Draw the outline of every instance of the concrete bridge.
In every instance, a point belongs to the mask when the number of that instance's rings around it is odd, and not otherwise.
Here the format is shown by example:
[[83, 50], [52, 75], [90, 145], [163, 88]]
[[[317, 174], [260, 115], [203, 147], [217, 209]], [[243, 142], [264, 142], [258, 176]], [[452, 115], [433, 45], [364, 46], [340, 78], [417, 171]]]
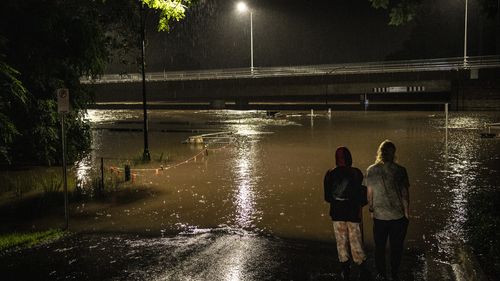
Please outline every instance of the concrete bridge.
[[[343, 64], [278, 67], [245, 68], [146, 73], [148, 103], [150, 107], [168, 108], [172, 107], [179, 108], [207, 107], [218, 108], [322, 108], [340, 106], [357, 106], [368, 99], [370, 105], [383, 104], [428, 104], [451, 103], [452, 108], [460, 110], [500, 110], [500, 56], [484, 56], [480, 57], [456, 58]], [[80, 82], [94, 86], [97, 107], [142, 107], [142, 75], [138, 73], [130, 74], [108, 74], [94, 79], [82, 78]]]

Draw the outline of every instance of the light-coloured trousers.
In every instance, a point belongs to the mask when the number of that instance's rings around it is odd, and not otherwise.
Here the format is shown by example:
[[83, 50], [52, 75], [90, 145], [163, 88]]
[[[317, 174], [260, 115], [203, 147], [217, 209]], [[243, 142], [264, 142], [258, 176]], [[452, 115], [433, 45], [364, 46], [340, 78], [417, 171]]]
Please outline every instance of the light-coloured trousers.
[[366, 255], [364, 249], [362, 240], [361, 233], [360, 223], [351, 222], [343, 221], [333, 221], [336, 243], [337, 245], [338, 255], [340, 262], [345, 262], [349, 260], [349, 245], [351, 252], [353, 261], [357, 264], [361, 264], [366, 259]]

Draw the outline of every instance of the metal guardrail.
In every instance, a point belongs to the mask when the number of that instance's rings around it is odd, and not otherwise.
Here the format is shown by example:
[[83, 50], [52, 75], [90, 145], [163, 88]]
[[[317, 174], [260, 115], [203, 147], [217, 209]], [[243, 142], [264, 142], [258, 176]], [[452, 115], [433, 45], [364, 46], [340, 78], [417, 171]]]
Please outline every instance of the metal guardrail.
[[[249, 78], [287, 77], [304, 76], [336, 75], [359, 74], [410, 72], [445, 71], [455, 71], [467, 69], [500, 68], [500, 56], [477, 56], [475, 57], [468, 57], [465, 62], [463, 57], [450, 58], [396, 61], [357, 63], [315, 65], [301, 66], [277, 67], [255, 67], [253, 71], [249, 68], [214, 69], [206, 70], [184, 71], [154, 72], [146, 73], [146, 81], [171, 81], [204, 80], [236, 79]], [[96, 78], [86, 77], [81, 77], [80, 83], [87, 84], [124, 83], [141, 81], [143, 76], [139, 73], [132, 73], [128, 74], [108, 74], [102, 75]]]

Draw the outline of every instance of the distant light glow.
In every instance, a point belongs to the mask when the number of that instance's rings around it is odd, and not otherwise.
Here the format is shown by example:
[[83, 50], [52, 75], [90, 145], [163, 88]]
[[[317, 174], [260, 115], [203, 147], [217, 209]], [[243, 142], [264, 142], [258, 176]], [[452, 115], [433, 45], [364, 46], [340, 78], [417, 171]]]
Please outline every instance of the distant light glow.
[[142, 118], [139, 113], [128, 110], [114, 110], [88, 109], [85, 115], [84, 119], [88, 121], [93, 125], [105, 123], [111, 123], [120, 120], [124, 120], [138, 118]]
[[238, 184], [238, 189], [235, 195], [236, 210], [237, 212], [236, 221], [240, 227], [248, 228], [252, 226], [256, 211], [255, 200], [256, 195], [254, 189], [256, 185], [256, 179], [259, 179], [255, 174], [255, 167], [256, 156], [254, 144], [250, 144], [240, 150], [238, 159], [236, 165], [236, 172]]
[[91, 180], [92, 166], [92, 154], [90, 153], [89, 155], [82, 159], [82, 160], [75, 163], [76, 171], [77, 184], [78, 184], [82, 187], [86, 186]]
[[240, 2], [237, 4], [237, 8], [239, 12], [244, 12], [248, 11], [248, 5], [247, 7], [246, 3], [242, 2]]

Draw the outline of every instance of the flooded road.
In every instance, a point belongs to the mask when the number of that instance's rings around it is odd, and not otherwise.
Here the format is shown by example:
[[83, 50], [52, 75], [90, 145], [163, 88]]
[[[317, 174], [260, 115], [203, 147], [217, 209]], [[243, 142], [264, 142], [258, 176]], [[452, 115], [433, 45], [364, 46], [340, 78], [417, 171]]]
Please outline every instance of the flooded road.
[[[53, 243], [22, 251], [22, 255], [15, 252], [0, 256], [2, 280], [129, 280], [179, 281], [198, 280], [244, 281], [259, 280], [342, 280], [338, 273], [339, 266], [335, 259], [336, 251], [335, 244], [301, 240], [293, 240], [262, 236], [239, 230], [217, 229], [206, 229], [191, 233], [184, 233], [171, 237], [149, 237], [142, 235], [118, 234], [80, 234], [68, 237]], [[408, 276], [404, 280], [422, 280], [414, 277], [415, 269], [422, 269], [422, 264], [412, 252], [403, 259], [404, 264], [411, 265], [402, 268], [402, 276]], [[357, 272], [357, 268], [353, 267], [353, 277]], [[372, 257], [369, 252], [369, 261], [372, 265]]]
[[[113, 202], [77, 204], [72, 209], [72, 229], [80, 231], [149, 233], [156, 236], [203, 229], [228, 229], [289, 239], [333, 242], [333, 231], [327, 205], [323, 200], [323, 178], [325, 171], [334, 165], [334, 151], [338, 146], [347, 145], [353, 154], [353, 165], [364, 171], [374, 162], [377, 146], [385, 139], [391, 139], [397, 146], [397, 161], [407, 168], [409, 174], [412, 216], [406, 244], [422, 265], [412, 276], [416, 280], [450, 280], [455, 248], [467, 239], [463, 232], [463, 224], [467, 219], [467, 194], [486, 188], [495, 187], [500, 181], [500, 139], [482, 139], [478, 136], [485, 122], [499, 122], [499, 113], [451, 113], [447, 131], [443, 112], [335, 112], [330, 116], [323, 112], [283, 112], [278, 117], [268, 118], [265, 112], [247, 111], [150, 111], [150, 150], [154, 161], [148, 165], [136, 164], [142, 153], [141, 112], [132, 110], [120, 111], [92, 110], [89, 115], [93, 128], [93, 150], [85, 161], [79, 164], [78, 174], [84, 182], [103, 156], [107, 177], [111, 174], [110, 169], [120, 169], [125, 162], [132, 164], [133, 186], [140, 186], [134, 198], [117, 198]], [[216, 131], [232, 131], [232, 140], [229, 145], [224, 141], [218, 140], [208, 145], [209, 150], [205, 154], [203, 145], [182, 144], [189, 136]], [[371, 219], [365, 209], [364, 217], [365, 241], [369, 248], [373, 246]], [[159, 160], [168, 159], [168, 164], [160, 164]]]

